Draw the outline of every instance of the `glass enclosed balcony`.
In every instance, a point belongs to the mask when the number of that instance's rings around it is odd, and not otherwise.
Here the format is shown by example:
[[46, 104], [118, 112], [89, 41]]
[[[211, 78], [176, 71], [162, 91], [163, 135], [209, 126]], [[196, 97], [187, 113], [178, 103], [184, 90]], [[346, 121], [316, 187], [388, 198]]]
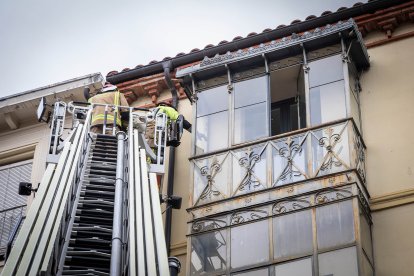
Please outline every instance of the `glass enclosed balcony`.
[[191, 200], [191, 206], [198, 206], [233, 198], [239, 196], [308, 181], [313, 179], [334, 177], [334, 175], [353, 172], [358, 179], [362, 190], [365, 183], [365, 147], [362, 139], [352, 119], [345, 119], [316, 127], [299, 130], [292, 133], [270, 137], [230, 148], [210, 154], [198, 156], [191, 159], [194, 179]]
[[373, 264], [371, 236], [371, 220], [366, 186], [365, 165], [366, 148], [361, 133], [359, 97], [360, 89], [359, 72], [369, 65], [366, 50], [359, 39], [359, 34], [351, 20], [299, 35], [231, 53], [206, 58], [199, 64], [188, 67], [179, 72], [192, 91], [194, 128], [192, 156], [190, 160], [192, 175], [188, 213], [188, 270], [191, 275], [352, 275], [373, 275]]

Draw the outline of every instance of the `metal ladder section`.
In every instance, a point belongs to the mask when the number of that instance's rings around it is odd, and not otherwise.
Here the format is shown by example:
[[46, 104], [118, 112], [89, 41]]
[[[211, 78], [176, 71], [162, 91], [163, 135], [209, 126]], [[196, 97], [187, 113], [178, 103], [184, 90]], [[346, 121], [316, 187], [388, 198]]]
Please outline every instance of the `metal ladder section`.
[[[126, 138], [124, 132], [116, 137], [98, 136], [93, 146], [88, 133], [89, 125], [77, 124], [65, 143], [57, 164], [50, 163], [47, 167], [34, 200], [29, 209], [25, 220], [1, 275], [112, 275], [165, 276], [170, 275], [156, 174], [148, 171], [147, 155], [138, 129], [130, 127]], [[90, 120], [91, 113], [89, 110], [85, 123]], [[117, 150], [121, 146], [125, 145], [125, 150]], [[114, 141], [118, 143], [116, 148]]]
[[[73, 191], [79, 178], [83, 159], [86, 153], [86, 149], [88, 141], [87, 132], [88, 127], [80, 123], [71, 133], [65, 142], [57, 164], [49, 163], [43, 176], [35, 197], [27, 213], [26, 218], [18, 235], [1, 275], [50, 275], [51, 261], [56, 253], [55, 248], [60, 246], [60, 236], [65, 227], [63, 225], [67, 216], [67, 203], [70, 202], [74, 195]], [[87, 117], [90, 118], [90, 112]]]
[[103, 135], [97, 135], [90, 147], [89, 157], [87, 161], [80, 188], [77, 207], [73, 211], [73, 223], [67, 233], [67, 245], [65, 246], [66, 252], [62, 252], [61, 263], [63, 263], [62, 275], [92, 275], [96, 274], [103, 275], [109, 275], [110, 270], [111, 248], [113, 216], [116, 174], [117, 160], [117, 140], [115, 136]]

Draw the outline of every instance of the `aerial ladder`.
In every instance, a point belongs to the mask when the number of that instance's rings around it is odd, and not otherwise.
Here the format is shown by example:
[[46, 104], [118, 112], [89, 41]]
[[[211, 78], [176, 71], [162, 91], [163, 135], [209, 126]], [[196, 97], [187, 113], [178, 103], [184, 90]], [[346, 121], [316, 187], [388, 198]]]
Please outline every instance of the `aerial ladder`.
[[[16, 238], [1, 275], [140, 275], [173, 275], [179, 273], [180, 265], [176, 258], [168, 258], [163, 227], [159, 181], [164, 173], [164, 158], [169, 137], [180, 137], [182, 130], [179, 135], [169, 133], [175, 129], [164, 113], [154, 114], [145, 109], [122, 106], [105, 105], [105, 117], [102, 134], [90, 133], [90, 127], [93, 107], [101, 104], [67, 103], [59, 101], [50, 107], [49, 118], [51, 130], [46, 170], [36, 192], [34, 199]], [[144, 136], [147, 120], [155, 120], [154, 149], [149, 147]], [[117, 112], [127, 116], [128, 126], [126, 131], [117, 131], [116, 124]], [[43, 118], [48, 105], [43, 98], [38, 109], [38, 119]], [[69, 113], [72, 117], [72, 124], [68, 128], [65, 117]], [[115, 112], [113, 123], [106, 119], [109, 112]], [[23, 185], [22, 190], [32, 189]]]

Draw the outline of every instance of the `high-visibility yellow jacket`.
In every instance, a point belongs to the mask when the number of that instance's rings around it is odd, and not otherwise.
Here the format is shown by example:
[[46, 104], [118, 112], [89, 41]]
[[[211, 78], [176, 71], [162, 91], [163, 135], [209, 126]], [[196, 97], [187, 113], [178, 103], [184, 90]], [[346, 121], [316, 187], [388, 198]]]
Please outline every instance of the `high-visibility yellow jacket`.
[[[128, 106], [128, 103], [124, 95], [117, 90], [113, 91], [95, 95], [88, 100], [89, 103], [95, 103], [112, 105], [121, 106]], [[101, 125], [104, 124], [105, 106], [94, 106], [92, 113], [92, 117], [91, 126]], [[117, 108], [107, 107], [107, 120], [105, 124], [110, 125], [114, 123], [114, 114], [116, 108], [117, 114], [116, 123], [118, 126], [122, 126], [121, 118], [120, 113], [122, 111], [128, 111]]]
[[158, 106], [159, 112], [165, 113], [169, 119], [173, 121], [177, 120], [178, 116], [180, 115], [174, 108], [167, 106]]

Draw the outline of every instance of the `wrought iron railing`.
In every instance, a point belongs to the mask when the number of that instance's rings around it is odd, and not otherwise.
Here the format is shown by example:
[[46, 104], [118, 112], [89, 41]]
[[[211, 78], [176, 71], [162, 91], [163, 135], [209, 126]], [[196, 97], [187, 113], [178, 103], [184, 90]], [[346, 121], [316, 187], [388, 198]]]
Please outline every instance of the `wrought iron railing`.
[[26, 209], [26, 205], [20, 205], [0, 211], [0, 257], [4, 259], [7, 249], [10, 237], [16, 224], [25, 213]]
[[361, 182], [365, 184], [365, 145], [353, 119], [344, 119], [315, 127], [308, 128], [285, 134], [262, 139], [219, 151], [190, 158], [193, 165], [193, 181], [192, 206], [198, 206], [208, 203], [262, 190], [351, 170], [355, 170], [360, 178]]

